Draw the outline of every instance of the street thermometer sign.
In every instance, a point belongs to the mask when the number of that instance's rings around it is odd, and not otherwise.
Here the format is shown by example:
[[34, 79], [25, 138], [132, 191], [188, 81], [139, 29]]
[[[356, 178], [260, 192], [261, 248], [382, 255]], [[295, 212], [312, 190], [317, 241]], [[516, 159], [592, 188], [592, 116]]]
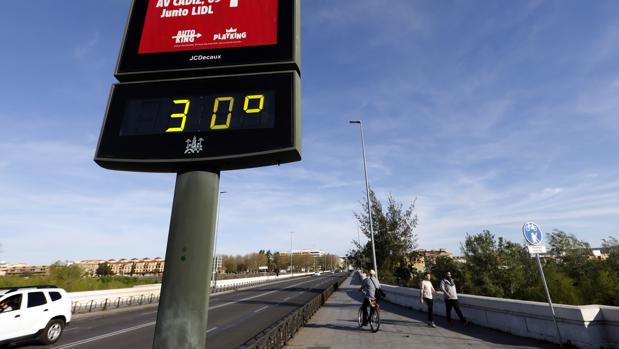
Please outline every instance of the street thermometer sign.
[[300, 0], [133, 0], [114, 76], [121, 82], [112, 86], [94, 160], [102, 167], [115, 170], [150, 172], [176, 172], [177, 176], [166, 253], [166, 270], [164, 274], [153, 343], [154, 349], [206, 347], [208, 309], [221, 171], [280, 164], [301, 160], [300, 79]]
[[300, 67], [299, 0], [134, 0], [127, 26], [115, 76], [121, 81], [112, 88], [94, 161], [102, 167], [117, 170], [155, 172], [179, 172], [195, 170], [221, 171], [287, 163], [301, 160], [300, 119]]

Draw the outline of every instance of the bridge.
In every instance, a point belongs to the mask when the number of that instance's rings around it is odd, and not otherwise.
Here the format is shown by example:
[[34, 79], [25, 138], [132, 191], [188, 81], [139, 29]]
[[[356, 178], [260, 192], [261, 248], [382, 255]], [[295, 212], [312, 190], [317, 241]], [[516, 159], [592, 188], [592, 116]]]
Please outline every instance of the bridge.
[[[358, 274], [347, 277], [343, 274], [329, 274], [320, 276], [304, 276], [217, 294], [211, 298], [207, 336], [208, 348], [287, 348], [291, 349], [364, 348], [459, 348], [463, 347], [486, 348], [558, 348], [554, 334], [554, 327], [546, 304], [466, 295], [461, 295], [461, 305], [464, 313], [472, 323], [466, 327], [456, 322], [449, 326], [444, 317], [444, 306], [439, 296], [435, 297], [436, 329], [426, 325], [425, 306], [418, 303], [418, 290], [384, 285], [390, 302], [381, 302], [381, 327], [378, 333], [371, 333], [367, 327], [359, 328], [356, 319], [362, 295], [359, 291], [360, 278]], [[157, 310], [156, 303], [84, 314], [77, 314], [60, 341], [51, 347], [57, 349], [80, 348], [95, 348], [136, 349], [152, 347]], [[556, 305], [563, 340], [579, 348], [608, 348], [619, 347], [619, 308], [593, 305], [577, 306]], [[21, 343], [11, 348], [42, 348], [31, 343]]]

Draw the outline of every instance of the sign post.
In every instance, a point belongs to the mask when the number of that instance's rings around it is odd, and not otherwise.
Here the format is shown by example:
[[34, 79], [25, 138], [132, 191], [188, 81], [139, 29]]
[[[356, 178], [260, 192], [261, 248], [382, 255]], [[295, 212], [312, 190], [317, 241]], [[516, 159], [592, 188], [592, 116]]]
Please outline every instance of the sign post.
[[524, 224], [522, 229], [524, 237], [528, 244], [529, 253], [535, 254], [540, 274], [542, 279], [546, 294], [548, 303], [551, 311], [556, 330], [557, 337], [560, 347], [563, 348], [562, 344], [562, 340], [553, 305], [547, 284], [539, 256], [540, 253], [545, 253], [546, 249], [544, 245], [542, 245], [543, 239], [543, 235], [538, 225], [532, 222], [528, 222]]
[[212, 271], [213, 250], [219, 188], [219, 173], [200, 171], [191, 171], [177, 175], [165, 260], [166, 262], [157, 317], [153, 349], [174, 348], [205, 348], [207, 326], [209, 295]]
[[165, 259], [166, 263], [154, 339], [153, 348], [206, 348], [209, 294], [213, 267], [213, 254], [219, 194], [219, 177], [221, 171], [282, 164], [301, 160], [300, 79], [300, 0], [219, 0], [199, 1], [133, 0], [114, 76], [121, 82], [112, 86], [94, 161], [104, 168], [124, 171], [177, 173], [176, 183]]

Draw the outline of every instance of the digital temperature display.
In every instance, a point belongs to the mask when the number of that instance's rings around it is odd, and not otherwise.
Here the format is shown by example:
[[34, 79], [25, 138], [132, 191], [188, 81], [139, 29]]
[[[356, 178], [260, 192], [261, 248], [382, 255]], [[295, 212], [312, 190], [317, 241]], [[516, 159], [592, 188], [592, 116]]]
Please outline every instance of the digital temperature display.
[[173, 98], [167, 97], [128, 100], [123, 119], [123, 124], [120, 130], [119, 136], [146, 135], [164, 133], [189, 132], [219, 132], [230, 130], [273, 128], [275, 120], [275, 96], [273, 91], [252, 91], [244, 93], [231, 93], [204, 95], [178, 96]]
[[144, 82], [120, 83], [113, 86], [95, 158], [97, 164], [110, 169], [137, 171], [168, 172], [209, 169], [226, 170], [278, 164], [300, 160], [300, 80], [297, 71], [288, 71], [273, 73], [251, 74], [187, 79], [163, 80]]

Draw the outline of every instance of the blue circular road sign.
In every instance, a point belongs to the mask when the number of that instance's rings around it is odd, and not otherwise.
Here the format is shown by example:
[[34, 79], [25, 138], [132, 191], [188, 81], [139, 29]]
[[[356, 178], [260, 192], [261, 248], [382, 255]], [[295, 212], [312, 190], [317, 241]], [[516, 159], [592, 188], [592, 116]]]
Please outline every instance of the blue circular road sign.
[[542, 244], [543, 236], [542, 232], [538, 225], [532, 222], [528, 222], [523, 225], [522, 231], [525, 238], [527, 242], [531, 245], [538, 245]]

